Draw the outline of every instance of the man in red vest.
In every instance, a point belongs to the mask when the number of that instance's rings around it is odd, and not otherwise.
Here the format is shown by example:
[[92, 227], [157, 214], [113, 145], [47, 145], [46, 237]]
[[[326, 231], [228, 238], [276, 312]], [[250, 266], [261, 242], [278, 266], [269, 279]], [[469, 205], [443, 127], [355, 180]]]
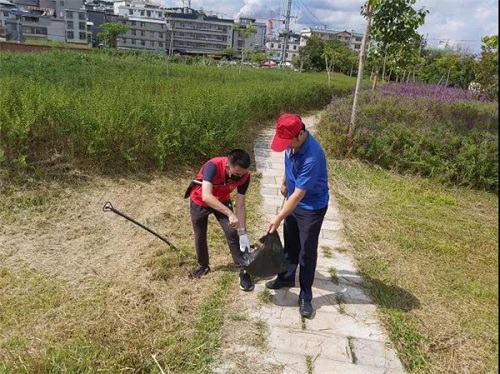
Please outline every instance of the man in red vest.
[[[214, 214], [225, 234], [234, 263], [240, 269], [240, 288], [245, 291], [251, 291], [254, 287], [252, 280], [243, 265], [242, 256], [245, 249], [250, 247], [250, 240], [245, 229], [245, 194], [250, 182], [249, 166], [251, 161], [250, 156], [246, 151], [239, 149], [234, 149], [226, 157], [216, 157], [209, 160], [202, 166], [195, 179], [186, 192], [186, 197], [190, 196], [190, 211], [195, 240], [196, 254], [199, 267], [190, 275], [194, 278], [200, 278], [210, 272], [207, 239], [208, 218], [210, 214]], [[237, 189], [236, 202], [236, 213], [234, 213], [230, 195], [233, 189]]]

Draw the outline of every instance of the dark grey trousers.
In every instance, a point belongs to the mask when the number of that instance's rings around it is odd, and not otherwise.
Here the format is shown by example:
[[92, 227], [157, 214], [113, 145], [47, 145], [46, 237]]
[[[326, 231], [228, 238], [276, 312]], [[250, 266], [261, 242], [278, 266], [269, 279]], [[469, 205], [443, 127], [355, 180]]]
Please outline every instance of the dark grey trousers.
[[296, 208], [293, 213], [285, 218], [284, 227], [284, 247], [285, 255], [290, 262], [288, 270], [278, 275], [278, 278], [285, 281], [295, 281], [296, 268], [300, 265], [299, 279], [300, 283], [300, 291], [299, 298], [310, 302], [313, 297], [312, 290], [317, 262], [319, 237], [322, 224], [328, 207], [316, 210], [308, 210]]
[[[235, 265], [241, 269], [243, 268], [242, 261], [242, 253], [239, 247], [239, 237], [236, 229], [229, 226], [229, 220], [227, 216], [212, 208], [208, 207], [203, 207], [198, 205], [190, 199], [190, 212], [194, 235], [197, 260], [199, 265], [205, 267], [209, 267], [209, 258], [207, 238], [208, 220], [210, 214], [214, 214], [225, 234], [228, 245]], [[233, 210], [231, 201], [227, 201], [222, 203], [232, 210]]]

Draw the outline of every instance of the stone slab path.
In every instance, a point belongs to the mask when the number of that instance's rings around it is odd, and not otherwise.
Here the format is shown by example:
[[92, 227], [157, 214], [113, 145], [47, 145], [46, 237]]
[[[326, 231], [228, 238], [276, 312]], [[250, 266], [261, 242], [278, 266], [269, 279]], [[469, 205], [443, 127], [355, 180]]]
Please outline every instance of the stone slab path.
[[[360, 286], [361, 279], [351, 256], [346, 250], [348, 246], [342, 235], [343, 224], [340, 218], [334, 195], [336, 191], [330, 191], [330, 203], [323, 225], [319, 241], [318, 262], [313, 290], [313, 305], [315, 312], [312, 319], [308, 320], [300, 317], [297, 304], [299, 287], [271, 291], [271, 303], [252, 307], [251, 316], [266, 323], [269, 327], [268, 348], [270, 357], [262, 358], [281, 366], [283, 373], [329, 374], [334, 373], [346, 374], [369, 373], [405, 373], [402, 365], [395, 352], [391, 347], [387, 335], [379, 323], [376, 313], [376, 307], [363, 291]], [[273, 217], [281, 208], [283, 201], [279, 191], [280, 182], [284, 171], [283, 154], [273, 152], [269, 149], [274, 132], [273, 128], [263, 133], [256, 143], [255, 154], [257, 170], [262, 173], [261, 188], [263, 199], [263, 208], [267, 218]], [[306, 127], [314, 133], [314, 126], [317, 120], [316, 115], [303, 118]], [[256, 283], [254, 297], [265, 290], [264, 280]]]

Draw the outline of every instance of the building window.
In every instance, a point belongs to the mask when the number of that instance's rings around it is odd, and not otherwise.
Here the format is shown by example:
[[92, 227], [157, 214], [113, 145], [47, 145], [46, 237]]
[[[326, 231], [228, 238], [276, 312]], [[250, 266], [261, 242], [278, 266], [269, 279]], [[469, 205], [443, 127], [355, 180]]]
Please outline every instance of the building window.
[[141, 40], [141, 45], [145, 46], [145, 40]]
[[162, 32], [159, 33], [159, 38], [163, 39], [164, 37], [164, 33]]
[[73, 29], [74, 27], [74, 22], [72, 21], [67, 21], [67, 28], [69, 29]]
[[72, 31], [67, 31], [66, 35], [67, 37], [67, 39], [74, 39], [74, 32]]
[[129, 9], [129, 15], [133, 15], [133, 9]]
[[146, 13], [147, 18], [148, 17], [151, 17], [151, 11], [148, 10]]
[[145, 36], [145, 31], [141, 30], [141, 36]]
[[144, 10], [141, 10], [140, 13], [141, 16], [144, 16]]
[[84, 22], [79, 22], [79, 30], [86, 30], [86, 23]]
[[140, 22], [140, 26], [142, 27], [145, 27], [145, 22]]
[[150, 31], [150, 36], [154, 38], [155, 36], [155, 32], [154, 31]]
[[87, 38], [86, 32], [80, 32], [79, 35], [79, 39], [82, 40], [86, 40]]
[[158, 44], [160, 48], [163, 48], [163, 42], [159, 42]]
[[136, 21], [131, 21], [131, 26], [136, 26]]
[[295, 45], [293, 45], [293, 50], [297, 50], [297, 46]]
[[135, 36], [136, 34], [136, 30], [131, 30], [131, 34]]
[[131, 39], [131, 44], [135, 45], [136, 44], [136, 40], [135, 39]]
[[64, 6], [64, 0], [60, 0], [59, 4], [61, 5], [59, 6]]
[[66, 11], [66, 17], [69, 18], [73, 18], [73, 12], [71, 11]]
[[150, 43], [153, 48], [155, 44], [155, 43], [156, 42], [152, 41]]
[[80, 21], [81, 20], [85, 20], [86, 18], [86, 14], [84, 13], [79, 13], [78, 17]]

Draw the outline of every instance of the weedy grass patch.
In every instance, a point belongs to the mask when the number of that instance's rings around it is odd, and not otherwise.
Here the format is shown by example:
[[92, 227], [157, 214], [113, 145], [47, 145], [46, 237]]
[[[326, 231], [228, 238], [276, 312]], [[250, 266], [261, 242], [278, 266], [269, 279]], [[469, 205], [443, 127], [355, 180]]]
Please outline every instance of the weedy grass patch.
[[458, 187], [450, 188], [429, 179], [407, 175], [402, 175], [357, 161], [344, 160], [330, 163], [333, 188], [338, 199], [347, 237], [351, 243], [360, 269], [366, 280], [365, 284], [376, 304], [405, 368], [411, 372], [462, 372], [481, 373], [498, 372], [498, 198], [495, 194]]
[[335, 78], [334, 88], [328, 88], [325, 76], [317, 73], [302, 73], [278, 69], [234, 69], [230, 67], [170, 63], [168, 69], [164, 60], [153, 54], [125, 54], [93, 51], [88, 53], [54, 52], [38, 54], [4, 53], [0, 54], [2, 94], [0, 98], [0, 162], [15, 167], [37, 166], [58, 155], [62, 161], [84, 165], [89, 163], [107, 169], [141, 170], [145, 168], [168, 169], [175, 165], [195, 163], [210, 157], [253, 142], [256, 128], [285, 111], [301, 113], [307, 110], [320, 108], [328, 103], [333, 93], [348, 94], [354, 85], [354, 79], [339, 74]]

